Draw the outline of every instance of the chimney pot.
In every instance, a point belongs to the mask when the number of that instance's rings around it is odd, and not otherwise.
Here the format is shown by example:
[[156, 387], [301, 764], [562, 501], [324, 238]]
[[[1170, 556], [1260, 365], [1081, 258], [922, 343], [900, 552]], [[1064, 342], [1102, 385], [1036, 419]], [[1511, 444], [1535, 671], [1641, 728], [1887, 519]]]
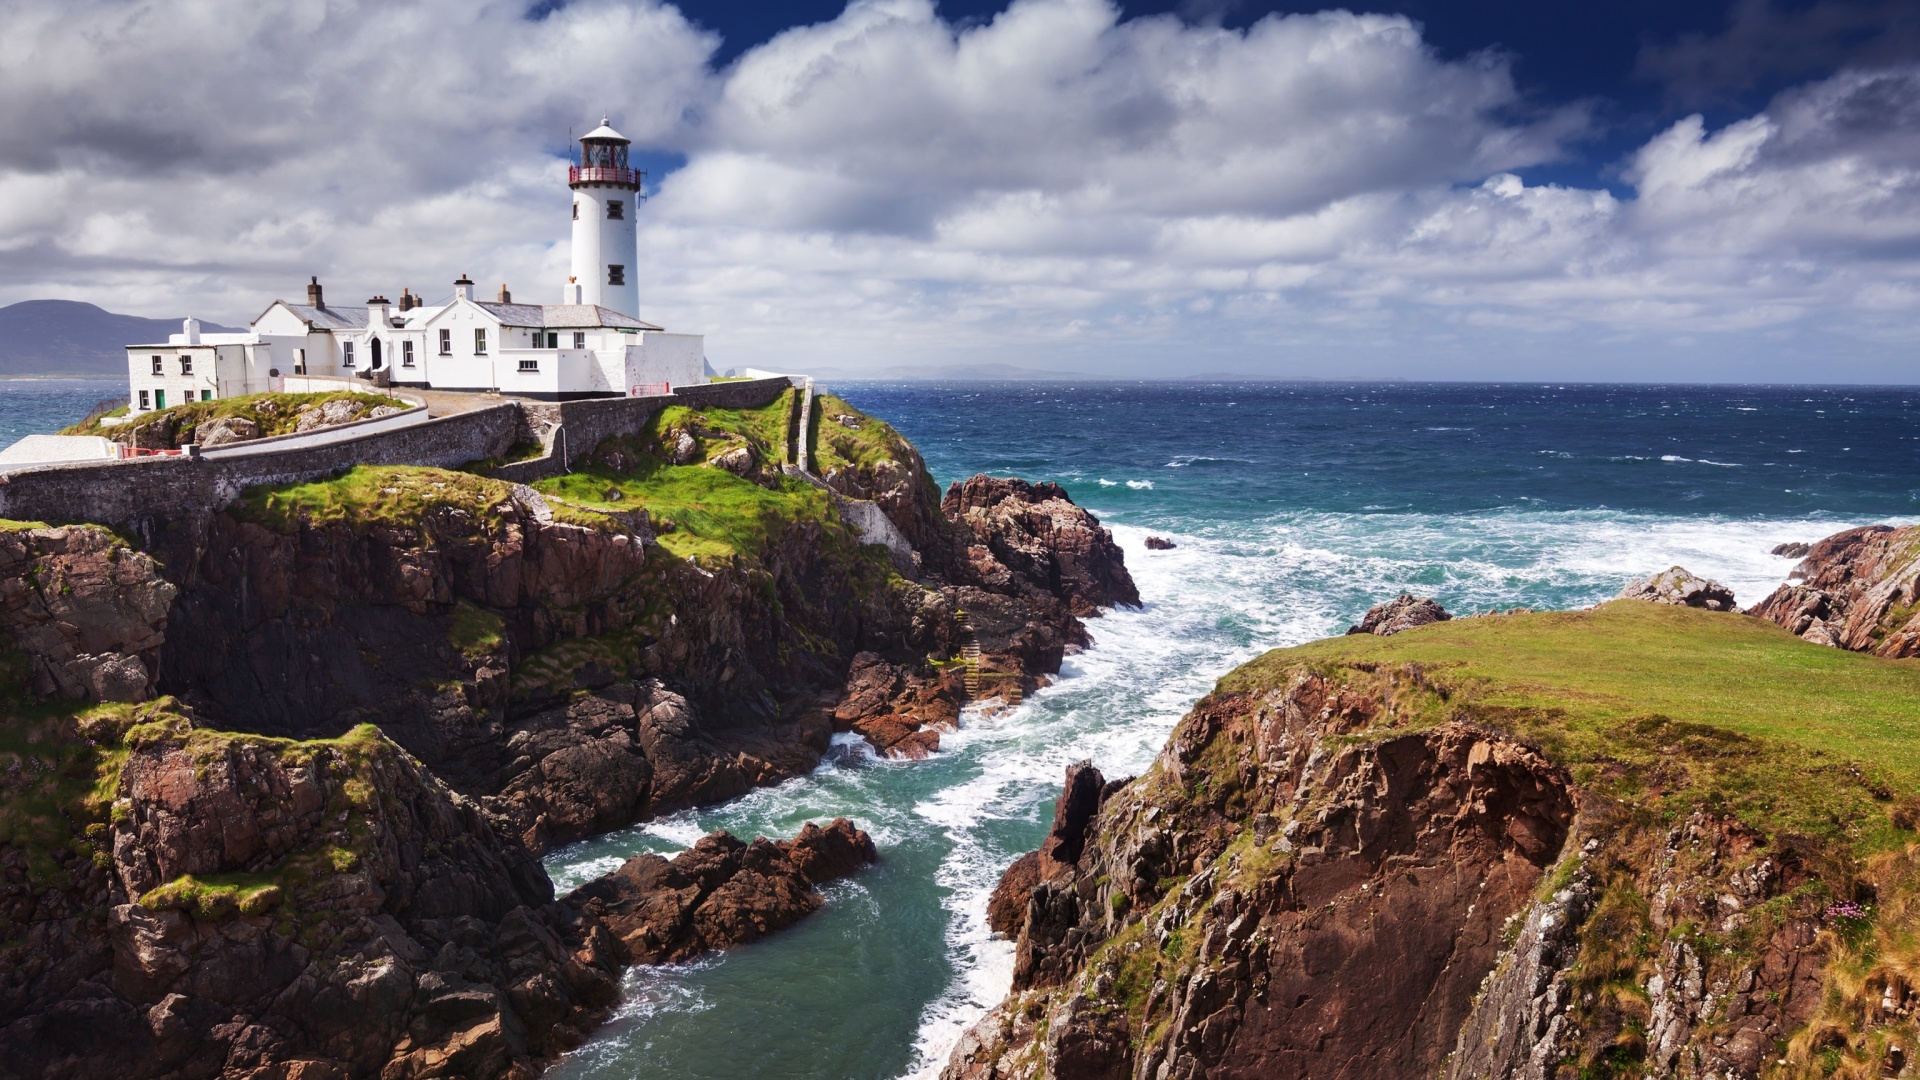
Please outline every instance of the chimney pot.
[[498, 302], [502, 304], [507, 304], [511, 303], [511, 295], [505, 283], [502, 283], [498, 293]]
[[307, 288], [308, 304], [315, 307], [324, 307], [323, 290], [317, 280], [317, 276], [312, 276]]

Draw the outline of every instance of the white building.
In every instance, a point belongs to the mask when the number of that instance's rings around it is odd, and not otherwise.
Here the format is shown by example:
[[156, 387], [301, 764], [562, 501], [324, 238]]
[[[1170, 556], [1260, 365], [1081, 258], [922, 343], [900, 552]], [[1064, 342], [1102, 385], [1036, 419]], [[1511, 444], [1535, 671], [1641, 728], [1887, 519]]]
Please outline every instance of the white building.
[[629, 167], [629, 141], [604, 123], [581, 139], [580, 162], [568, 170], [573, 206], [571, 273], [558, 304], [513, 303], [504, 284], [493, 302], [475, 300], [473, 282], [463, 275], [447, 300], [430, 304], [405, 289], [397, 305], [378, 295], [359, 307], [329, 306], [317, 278], [310, 281], [305, 304], [278, 299], [255, 319], [245, 334], [202, 334], [192, 318], [165, 344], [127, 346], [132, 412], [186, 403], [282, 389], [288, 376], [353, 377], [383, 385], [495, 392], [545, 400], [634, 395], [707, 381], [703, 336], [671, 333], [638, 318], [636, 216], [643, 174]]

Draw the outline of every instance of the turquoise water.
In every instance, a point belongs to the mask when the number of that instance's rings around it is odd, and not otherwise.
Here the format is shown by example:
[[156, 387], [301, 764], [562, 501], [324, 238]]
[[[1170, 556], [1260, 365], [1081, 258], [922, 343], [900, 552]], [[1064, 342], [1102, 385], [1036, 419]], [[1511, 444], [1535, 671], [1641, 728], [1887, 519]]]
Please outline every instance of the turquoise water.
[[[848, 384], [833, 388], [912, 437], [943, 484], [979, 470], [1059, 481], [1114, 529], [1146, 604], [1093, 621], [1094, 647], [1070, 659], [1061, 679], [1007, 715], [975, 715], [927, 762], [885, 763], [844, 737], [817, 772], [720, 808], [677, 815], [556, 852], [546, 863], [564, 889], [643, 851], [675, 852], [709, 829], [788, 836], [807, 820], [846, 814], [876, 835], [882, 864], [829, 890], [826, 909], [789, 932], [693, 965], [632, 971], [619, 1018], [554, 1072], [559, 1077], [754, 1077], [887, 1078], [936, 1072], [958, 1031], [1002, 996], [1011, 972], [1011, 946], [987, 936], [983, 903], [1004, 864], [1039, 842], [1066, 764], [1089, 756], [1111, 777], [1143, 770], [1178, 717], [1226, 670], [1266, 649], [1340, 632], [1368, 606], [1405, 588], [1439, 598], [1451, 610], [1581, 606], [1612, 596], [1628, 578], [1678, 563], [1726, 582], [1748, 603], [1774, 587], [1792, 564], [1768, 549], [1856, 524], [1920, 516], [1920, 394], [1904, 389], [1355, 385], [1008, 385]], [[1173, 537], [1177, 550], [1147, 552], [1147, 534]]]
[[125, 380], [27, 379], [0, 379], [0, 449], [26, 435], [51, 433], [84, 419], [96, 403], [110, 397], [124, 405], [127, 392]]

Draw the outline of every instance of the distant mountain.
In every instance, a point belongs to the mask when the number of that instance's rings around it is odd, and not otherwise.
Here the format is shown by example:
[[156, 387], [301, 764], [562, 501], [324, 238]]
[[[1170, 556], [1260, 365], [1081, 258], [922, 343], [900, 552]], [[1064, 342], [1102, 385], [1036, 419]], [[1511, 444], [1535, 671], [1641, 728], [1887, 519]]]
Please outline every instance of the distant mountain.
[[958, 382], [991, 381], [1104, 382], [1124, 378], [1103, 374], [1022, 367], [1000, 363], [985, 363], [931, 367], [898, 367], [865, 369], [819, 368], [803, 371], [819, 378], [884, 381], [945, 381]]
[[[23, 301], [0, 309], [0, 377], [34, 375], [79, 377], [92, 376], [126, 376], [126, 345], [166, 342], [169, 335], [181, 332], [182, 320], [154, 319], [109, 312], [93, 304], [52, 299]], [[203, 322], [202, 329], [208, 333], [236, 332], [234, 328]]]

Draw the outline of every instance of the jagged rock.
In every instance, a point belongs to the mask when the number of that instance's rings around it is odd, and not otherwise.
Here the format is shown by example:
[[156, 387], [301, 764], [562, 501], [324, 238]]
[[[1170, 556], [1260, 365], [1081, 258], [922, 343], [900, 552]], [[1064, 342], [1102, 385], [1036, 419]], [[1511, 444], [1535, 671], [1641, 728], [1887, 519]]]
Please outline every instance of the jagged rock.
[[29, 688], [35, 697], [120, 701], [141, 700], [149, 694], [170, 607], [179, 589], [164, 579], [154, 558], [132, 550], [104, 529], [86, 526], [0, 530], [0, 631], [27, 660]]
[[365, 419], [377, 419], [407, 411], [404, 407], [388, 405], [379, 405], [367, 412]]
[[195, 430], [195, 440], [201, 447], [214, 447], [256, 439], [261, 435], [258, 423], [250, 418], [238, 416], [216, 417], [197, 426]]
[[1072, 503], [1063, 489], [1052, 483], [1033, 484], [1017, 479], [976, 476], [951, 486], [941, 508], [959, 530], [965, 545], [964, 565], [972, 571], [973, 583], [991, 591], [1018, 591], [1021, 587], [1058, 592], [1075, 616], [1085, 617], [1106, 606], [1139, 606], [1140, 598], [1116, 544], [1094, 516]]
[[749, 447], [742, 445], [724, 451], [710, 459], [709, 464], [739, 476], [743, 476], [751, 472], [754, 466], [753, 452]]
[[1144, 543], [1146, 548], [1150, 550], [1174, 550], [1178, 545], [1172, 540], [1156, 536], [1148, 536]]
[[846, 413], [834, 414], [832, 419], [843, 427], [853, 430], [860, 430], [865, 423], [861, 417]]
[[1618, 599], [1633, 599], [1676, 606], [1685, 606], [1717, 611], [1732, 611], [1737, 609], [1732, 591], [1718, 582], [1693, 575], [1681, 567], [1676, 566], [1651, 577], [1630, 582], [1619, 595]]
[[295, 415], [295, 433], [303, 433], [322, 427], [346, 423], [358, 418], [365, 403], [343, 397], [301, 408]]
[[690, 465], [696, 458], [698, 453], [698, 443], [685, 428], [671, 430], [668, 434], [669, 443], [668, 458], [673, 465]]
[[566, 901], [597, 918], [615, 935], [630, 963], [663, 963], [688, 959], [708, 951], [747, 943], [799, 920], [823, 903], [814, 887], [871, 863], [876, 856], [871, 839], [846, 819], [836, 819], [826, 830], [809, 823], [792, 843], [759, 838], [745, 843], [723, 831], [712, 833], [671, 860], [651, 854], [630, 858], [621, 868], [570, 893]]
[[1787, 542], [1775, 546], [1770, 553], [1775, 556], [1789, 557], [1798, 559], [1804, 557], [1810, 552], [1812, 545], [1801, 542]]
[[1036, 850], [1020, 856], [1003, 873], [988, 901], [988, 925], [993, 932], [1008, 936], [1017, 936], [1026, 917], [1027, 906], [1033, 890], [1040, 880], [1040, 852]]
[[1879, 525], [1838, 532], [1811, 545], [1787, 582], [1747, 612], [1774, 622], [1808, 641], [1895, 658], [1920, 656], [1920, 562], [1920, 526], [1893, 527]]
[[1404, 592], [1393, 600], [1372, 607], [1365, 614], [1360, 624], [1350, 627], [1346, 634], [1371, 634], [1387, 636], [1420, 626], [1438, 622], [1449, 621], [1452, 617], [1439, 603], [1429, 598], [1416, 598]]

